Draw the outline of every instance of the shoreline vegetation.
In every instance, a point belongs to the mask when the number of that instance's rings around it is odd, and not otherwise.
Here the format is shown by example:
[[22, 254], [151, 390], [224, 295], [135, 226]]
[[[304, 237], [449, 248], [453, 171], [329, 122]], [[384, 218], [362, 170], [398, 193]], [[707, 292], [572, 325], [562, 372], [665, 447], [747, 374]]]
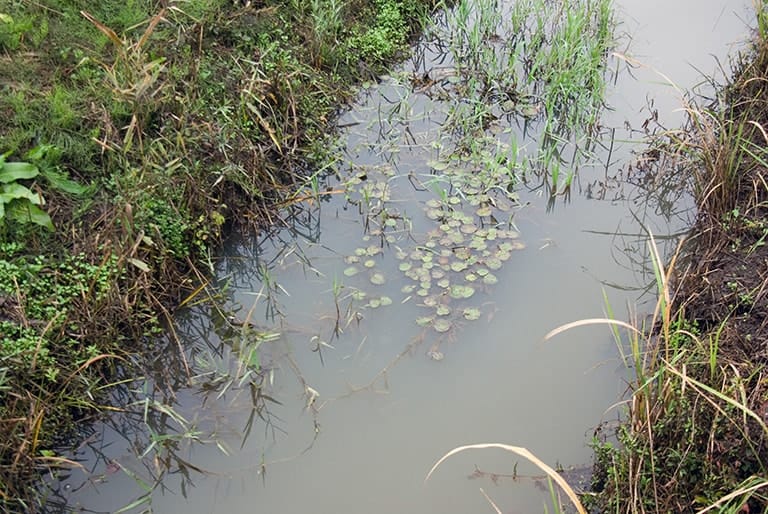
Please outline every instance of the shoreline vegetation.
[[645, 171], [654, 183], [684, 183], [693, 194], [699, 210], [688, 236], [666, 266], [651, 240], [651, 251], [659, 299], [650, 322], [635, 321], [630, 326], [614, 320], [602, 320], [611, 324], [626, 363], [633, 374], [625, 412], [618, 425], [605, 423], [595, 436], [595, 469], [591, 491], [581, 498], [597, 512], [626, 513], [706, 512], [745, 513], [767, 512], [768, 506], [768, 328], [768, 85], [768, 14], [764, 2], [755, 2], [756, 28], [750, 49], [734, 59], [732, 77], [711, 105], [699, 105], [694, 101], [685, 106], [689, 122], [682, 130], [661, 132], [644, 155], [655, 162]]
[[[435, 9], [446, 4], [437, 0], [200, 0], [107, 0], [99, 3], [50, 0], [43, 2], [10, 1], [0, 9], [0, 151], [0, 509], [27, 513], [41, 508], [35, 485], [44, 470], [72, 465], [53, 450], [77, 433], [78, 424], [122, 408], [109, 397], [114, 386], [142, 375], [142, 364], [168, 349], [184, 356], [172, 330], [171, 312], [204, 296], [213, 256], [225, 234], [281, 224], [275, 210], [303, 201], [296, 191], [316, 183], [309, 171], [326, 157], [328, 128], [337, 113], [354, 94], [353, 85], [373, 80], [403, 54]], [[660, 300], [650, 324], [611, 322], [625, 361], [635, 374], [625, 419], [616, 427], [605, 425], [595, 438], [596, 463], [591, 492], [581, 499], [598, 512], [764, 512], [768, 506], [768, 383], [764, 368], [768, 360], [768, 179], [768, 14], [762, 2], [756, 2], [757, 29], [751, 51], [737, 59], [732, 79], [712, 106], [688, 104], [689, 123], [683, 130], [661, 133], [647, 153], [655, 162], [645, 171], [655, 183], [683, 179], [695, 196], [699, 210], [691, 235], [667, 265], [651, 244]]]
[[[276, 211], [301, 201], [296, 192], [314, 179], [306, 172], [325, 157], [328, 129], [338, 112], [354, 95], [354, 85], [373, 80], [404, 54], [438, 5], [432, 0], [268, 0], [245, 2], [226, 0], [109, 0], [94, 3], [53, 0], [42, 2], [10, 1], [0, 8], [0, 219], [0, 510], [30, 512], [42, 508], [34, 486], [45, 469], [72, 465], [53, 450], [77, 433], [77, 425], [122, 407], [109, 398], [112, 387], [142, 375], [141, 365], [163, 351], [161, 341], [173, 338], [171, 311], [203, 294], [213, 255], [227, 233], [281, 224]], [[166, 347], [184, 354], [174, 341]]]

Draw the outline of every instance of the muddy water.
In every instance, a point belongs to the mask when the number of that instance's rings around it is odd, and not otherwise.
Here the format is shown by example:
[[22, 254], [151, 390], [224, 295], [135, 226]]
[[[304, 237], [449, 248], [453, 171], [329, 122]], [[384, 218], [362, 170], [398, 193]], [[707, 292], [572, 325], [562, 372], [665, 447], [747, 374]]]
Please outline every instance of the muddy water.
[[[501, 267], [487, 263], [498, 283], [473, 282], [473, 297], [446, 304], [453, 312], [443, 332], [417, 290], [402, 292], [412, 281], [402, 273], [397, 248], [409, 253], [423, 247], [433, 224], [422, 208], [435, 194], [425, 182], [425, 168], [435, 160], [434, 129], [446, 117], [438, 101], [409, 93], [409, 88], [390, 78], [369, 89], [342, 119], [341, 154], [334, 168], [340, 177], [384, 174], [393, 221], [388, 225], [367, 206], [349, 205], [339, 182], [331, 180], [322, 201], [303, 201], [284, 216], [297, 231], [283, 230], [265, 239], [232, 241], [216, 269], [239, 316], [276, 335], [259, 346], [257, 357], [268, 372], [262, 388], [271, 398], [253, 421], [247, 366], [231, 365], [235, 336], [203, 312], [188, 312], [179, 329], [193, 350], [189, 356], [199, 384], [208, 386], [178, 390], [172, 407], [200, 432], [196, 444], [182, 437], [173, 447], [177, 456], [159, 487], [129, 511], [166, 513], [269, 512], [465, 512], [492, 511], [481, 489], [505, 512], [541, 512], [547, 496], [539, 471], [510, 454], [488, 450], [453, 457], [424, 485], [425, 473], [447, 450], [463, 444], [497, 442], [526, 447], [547, 463], [564, 466], [575, 484], [592, 457], [587, 445], [600, 421], [614, 420], [627, 375], [608, 330], [585, 327], [545, 342], [542, 337], [554, 327], [573, 320], [604, 315], [603, 291], [619, 317], [627, 317], [626, 306], [648, 298], [640, 294], [651, 279], [641, 270], [647, 256], [640, 221], [661, 236], [681, 231], [690, 215], [684, 197], [669, 205], [661, 204], [620, 180], [642, 134], [636, 131], [656, 110], [663, 125], [674, 127], [681, 121], [679, 92], [668, 80], [687, 90], [700, 82], [700, 72], [717, 75], [716, 55], [722, 62], [747, 33], [748, 7], [731, 1], [624, 2], [618, 6], [619, 32], [636, 64], [615, 57], [609, 62], [617, 80], [609, 88], [604, 126], [616, 129], [593, 165], [582, 167], [568, 204], [559, 200], [552, 209], [541, 189], [524, 187], [495, 245], [505, 242], [516, 245]], [[73, 473], [60, 490], [70, 507], [111, 513], [147, 494], [141, 485], [164, 468], [151, 448], [143, 460], [132, 454], [131, 445], [148, 448], [147, 435], [118, 433], [107, 427], [99, 457], [82, 452], [89, 473]], [[392, 242], [382, 245], [375, 223], [391, 228]], [[433, 320], [422, 328], [415, 320], [432, 316]], [[212, 379], [235, 375], [235, 383]], [[360, 271], [352, 277], [345, 272], [353, 265]]]

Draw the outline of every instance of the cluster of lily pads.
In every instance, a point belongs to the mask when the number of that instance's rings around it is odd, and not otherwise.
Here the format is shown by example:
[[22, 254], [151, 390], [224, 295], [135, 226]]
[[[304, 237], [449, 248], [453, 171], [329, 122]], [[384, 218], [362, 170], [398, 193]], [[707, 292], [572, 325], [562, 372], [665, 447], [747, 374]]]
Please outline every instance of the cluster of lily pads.
[[[382, 258], [391, 253], [399, 262], [397, 269], [407, 281], [400, 290], [403, 295], [402, 301], [415, 301], [429, 312], [414, 319], [421, 326], [430, 327], [439, 334], [450, 332], [461, 321], [478, 320], [483, 313], [472, 300], [478, 292], [485, 291], [499, 281], [496, 274], [515, 251], [525, 248], [511, 222], [512, 214], [517, 207], [516, 194], [501, 186], [508, 180], [507, 170], [485, 164], [475, 156], [470, 158], [454, 156], [445, 160], [428, 162], [429, 172], [423, 175], [422, 183], [428, 183], [435, 196], [421, 201], [423, 217], [418, 220], [410, 220], [393, 208], [391, 195], [396, 183], [405, 181], [405, 177], [396, 177], [388, 167], [364, 170], [365, 180], [359, 180], [360, 171], [346, 184], [349, 199], [355, 199], [364, 213], [369, 230], [364, 238], [368, 245], [357, 248], [345, 258], [346, 267], [343, 274], [347, 277], [366, 276], [370, 287], [386, 284], [387, 278], [379, 268]], [[364, 292], [361, 287], [352, 294], [355, 299], [367, 302], [366, 307], [374, 308], [391, 304], [392, 298]], [[428, 228], [417, 232], [411, 229], [413, 221]]]

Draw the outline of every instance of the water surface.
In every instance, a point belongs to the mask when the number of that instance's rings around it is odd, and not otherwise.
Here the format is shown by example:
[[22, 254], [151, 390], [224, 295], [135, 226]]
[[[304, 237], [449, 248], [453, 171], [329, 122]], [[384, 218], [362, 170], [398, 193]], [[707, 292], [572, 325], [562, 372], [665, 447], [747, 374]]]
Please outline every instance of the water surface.
[[[191, 468], [174, 461], [163, 481], [135, 511], [202, 513], [229, 512], [475, 512], [490, 509], [480, 487], [506, 512], [542, 511], [547, 497], [539, 471], [510, 454], [489, 450], [457, 456], [444, 464], [426, 485], [423, 479], [435, 460], [455, 446], [494, 441], [526, 447], [550, 465], [579, 470], [591, 464], [590, 440], [600, 422], [616, 420], [627, 375], [610, 332], [603, 328], [583, 328], [544, 342], [543, 335], [566, 321], [604, 316], [604, 293], [620, 318], [628, 317], [626, 306], [654, 299], [641, 293], [650, 282], [641, 265], [647, 260], [643, 224], [662, 237], [683, 230], [691, 214], [685, 199], [663, 206], [622, 181], [643, 137], [641, 125], [656, 112], [662, 126], [677, 127], [682, 121], [680, 92], [702, 84], [700, 72], [717, 75], [719, 66], [748, 34], [746, 1], [624, 1], [617, 7], [621, 55], [608, 60], [612, 75], [603, 122], [606, 138], [595, 162], [582, 165], [568, 202], [559, 197], [553, 208], [543, 187], [518, 187], [519, 203], [510, 202], [511, 223], [498, 224], [502, 230], [519, 232], [518, 238], [501, 237], [492, 243], [515, 242], [515, 249], [494, 273], [497, 284], [477, 286], [471, 299], [445, 301], [452, 310], [448, 332], [415, 323], [420, 316], [439, 318], [415, 291], [401, 292], [412, 281], [400, 269], [397, 249], [409, 253], [424, 246], [435, 223], [425, 212], [425, 205], [445, 183], [428, 168], [441, 158], [433, 144], [448, 113], [440, 100], [415, 93], [398, 73], [361, 92], [359, 102], [341, 117], [340, 156], [335, 168], [341, 180], [327, 183], [331, 194], [350, 176], [367, 176], [349, 195], [358, 200], [366, 184], [386, 184], [389, 213], [401, 216], [389, 224], [375, 211], [376, 199], [362, 207], [350, 205], [342, 192], [299, 203], [285, 215], [303, 235], [285, 229], [267, 238], [231, 240], [217, 268], [220, 284], [229, 283], [230, 304], [243, 307], [237, 314], [277, 334], [259, 348], [259, 359], [268, 373], [262, 388], [273, 400], [251, 424], [250, 389], [233, 384], [219, 396], [193, 387], [177, 391], [173, 408], [198, 427], [205, 444], [178, 443], [177, 455]], [[100, 445], [101, 457], [83, 452], [90, 475], [73, 473], [62, 492], [72, 507], [110, 513], [144, 495], [140, 480], [151, 483], [151, 471], [163, 469], [150, 450], [142, 461], [133, 455], [133, 446], [147, 448], [146, 434], [117, 434], [107, 428], [107, 437]], [[180, 332], [192, 349], [189, 357], [197, 374], [212, 369], [199, 359], [212, 356], [210, 348], [222, 348], [221, 363], [232, 353], [234, 337], [202, 309], [181, 315]], [[372, 247], [382, 248], [354, 264], [349, 258]], [[464, 320], [464, 308], [479, 309], [479, 320]], [[375, 308], [371, 301], [384, 297], [393, 303]], [[351, 264], [361, 269], [355, 277], [344, 274]], [[369, 281], [376, 272], [386, 279], [382, 285]], [[434, 187], [422, 187], [429, 176], [435, 177]], [[376, 221], [389, 230], [376, 235]], [[355, 291], [367, 293], [365, 299], [353, 298]], [[387, 233], [393, 242], [381, 244]]]

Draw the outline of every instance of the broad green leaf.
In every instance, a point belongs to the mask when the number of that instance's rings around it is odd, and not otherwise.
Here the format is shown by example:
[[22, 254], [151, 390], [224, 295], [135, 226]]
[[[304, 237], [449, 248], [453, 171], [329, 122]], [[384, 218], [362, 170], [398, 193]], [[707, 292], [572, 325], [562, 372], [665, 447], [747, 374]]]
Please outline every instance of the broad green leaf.
[[55, 230], [53, 224], [49, 215], [37, 206], [25, 201], [16, 201], [8, 205], [7, 214], [8, 217], [20, 223], [33, 223], [46, 228], [51, 231]]
[[43, 200], [40, 195], [34, 192], [21, 184], [13, 183], [8, 184], [0, 185], [0, 201], [7, 204], [14, 200], [25, 200], [34, 205], [40, 205], [44, 204]]
[[35, 178], [39, 173], [39, 169], [34, 164], [23, 162], [5, 162], [0, 169], [0, 183], [8, 184], [18, 180]]
[[83, 194], [87, 191], [87, 187], [80, 184], [68, 178], [65, 173], [53, 170], [46, 170], [43, 174], [50, 184], [52, 188], [67, 193], [78, 196]]

